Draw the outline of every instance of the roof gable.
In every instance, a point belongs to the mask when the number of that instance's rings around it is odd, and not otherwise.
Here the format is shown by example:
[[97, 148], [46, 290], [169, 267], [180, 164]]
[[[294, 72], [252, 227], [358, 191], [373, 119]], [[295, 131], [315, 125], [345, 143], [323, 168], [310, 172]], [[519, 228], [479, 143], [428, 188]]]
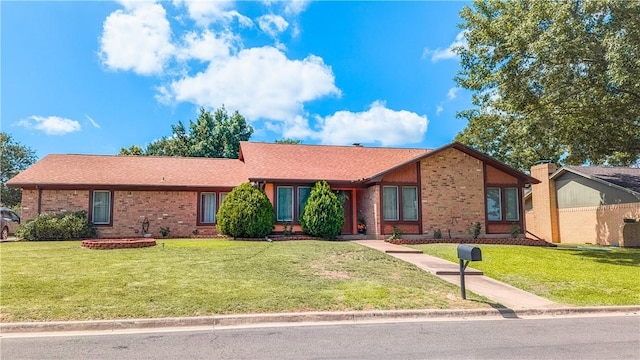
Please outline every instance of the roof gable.
[[620, 188], [621, 189], [635, 193], [640, 195], [640, 168], [620, 167], [586, 166], [564, 166], [549, 177], [552, 178], [556, 178], [566, 171], [569, 171], [580, 176], [596, 181]]
[[140, 156], [77, 155], [51, 154], [46, 156], [35, 164], [11, 179], [6, 185], [14, 187], [58, 186], [95, 187], [105, 186], [150, 187], [233, 187], [247, 181], [244, 165], [240, 160], [234, 159], [192, 158]]

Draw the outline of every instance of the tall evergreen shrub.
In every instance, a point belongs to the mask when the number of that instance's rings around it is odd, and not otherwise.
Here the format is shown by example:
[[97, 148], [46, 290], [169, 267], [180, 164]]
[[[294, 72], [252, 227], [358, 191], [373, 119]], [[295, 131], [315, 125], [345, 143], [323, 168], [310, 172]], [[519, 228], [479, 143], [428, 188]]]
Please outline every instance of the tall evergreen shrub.
[[306, 234], [327, 239], [335, 239], [340, 233], [344, 224], [344, 212], [343, 203], [340, 199], [331, 189], [326, 181], [318, 181], [311, 191], [302, 215], [300, 218], [300, 222], [302, 229]]
[[249, 183], [245, 183], [236, 187], [226, 196], [217, 213], [217, 221], [218, 231], [223, 234], [231, 236], [234, 238], [240, 237], [255, 238], [265, 237], [273, 231], [275, 219], [275, 213], [273, 207], [264, 191], [255, 188]]

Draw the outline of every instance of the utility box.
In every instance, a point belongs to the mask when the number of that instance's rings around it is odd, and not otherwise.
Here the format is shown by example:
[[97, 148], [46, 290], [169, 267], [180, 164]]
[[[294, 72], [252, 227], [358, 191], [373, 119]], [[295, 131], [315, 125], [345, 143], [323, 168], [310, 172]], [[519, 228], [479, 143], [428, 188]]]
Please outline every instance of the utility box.
[[482, 261], [481, 249], [477, 247], [470, 245], [464, 244], [460, 244], [457, 248], [457, 255], [460, 260], [471, 261]]

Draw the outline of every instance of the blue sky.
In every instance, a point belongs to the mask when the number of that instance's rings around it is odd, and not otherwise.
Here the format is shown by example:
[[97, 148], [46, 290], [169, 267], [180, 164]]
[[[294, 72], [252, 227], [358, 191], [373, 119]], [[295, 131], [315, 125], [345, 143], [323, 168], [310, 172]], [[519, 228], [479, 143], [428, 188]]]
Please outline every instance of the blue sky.
[[33, 148], [39, 157], [52, 153], [114, 154], [133, 144], [143, 146], [160, 137], [170, 135], [172, 124], [196, 119], [200, 106], [213, 110], [224, 104], [229, 112], [239, 110], [256, 130], [250, 140], [271, 142], [284, 138], [300, 139], [306, 144], [349, 144], [357, 142], [370, 146], [436, 147], [449, 143], [467, 123], [455, 118], [456, 111], [471, 108], [469, 92], [457, 88], [453, 78], [460, 66], [450, 47], [461, 42], [459, 12], [467, 2], [375, 2], [241, 1], [191, 2], [178, 0], [170, 2], [133, 1], [127, 2], [41, 2], [1, 1], [1, 128], [22, 144]]

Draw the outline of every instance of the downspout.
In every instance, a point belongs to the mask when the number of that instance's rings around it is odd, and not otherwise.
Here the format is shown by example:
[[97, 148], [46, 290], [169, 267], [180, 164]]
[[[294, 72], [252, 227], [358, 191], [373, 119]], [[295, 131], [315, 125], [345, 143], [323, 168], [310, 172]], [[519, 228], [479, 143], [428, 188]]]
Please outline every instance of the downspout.
[[36, 188], [38, 191], [37, 211], [37, 215], [41, 214], [42, 200], [42, 189], [37, 186], [36, 187]]

